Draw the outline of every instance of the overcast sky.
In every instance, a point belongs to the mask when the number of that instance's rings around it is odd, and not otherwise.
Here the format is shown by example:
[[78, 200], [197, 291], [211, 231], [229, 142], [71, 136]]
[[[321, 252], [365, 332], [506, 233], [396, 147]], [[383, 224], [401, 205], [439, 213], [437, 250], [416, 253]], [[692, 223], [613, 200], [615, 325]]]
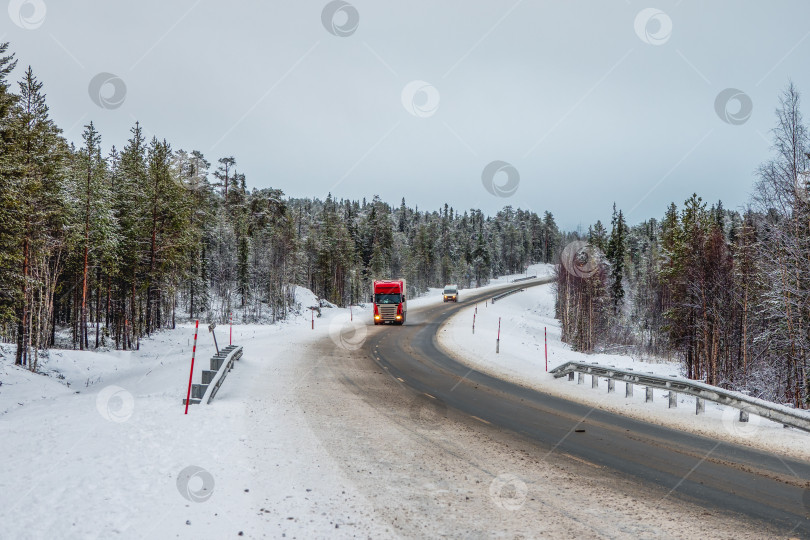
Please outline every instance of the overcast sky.
[[[728, 208], [746, 203], [758, 164], [768, 157], [777, 96], [790, 79], [809, 94], [810, 1], [645, 1], [634, 0], [548, 1], [322, 1], [102, 0], [9, 0], [8, 17], [0, 16], [0, 41], [10, 41], [20, 63], [16, 78], [29, 63], [45, 86], [52, 115], [70, 140], [78, 141], [83, 125], [94, 120], [106, 146], [124, 144], [136, 119], [149, 134], [168, 139], [176, 149], [201, 150], [210, 161], [233, 154], [250, 187], [277, 187], [292, 196], [380, 197], [397, 205], [401, 197], [423, 209], [436, 209], [446, 201], [459, 210], [478, 206], [490, 214], [506, 204], [553, 213], [565, 229], [609, 219], [613, 200], [628, 214], [630, 223], [661, 216], [670, 201], [680, 204], [694, 191], [710, 202], [722, 199]], [[481, 176], [499, 169], [488, 189]]]

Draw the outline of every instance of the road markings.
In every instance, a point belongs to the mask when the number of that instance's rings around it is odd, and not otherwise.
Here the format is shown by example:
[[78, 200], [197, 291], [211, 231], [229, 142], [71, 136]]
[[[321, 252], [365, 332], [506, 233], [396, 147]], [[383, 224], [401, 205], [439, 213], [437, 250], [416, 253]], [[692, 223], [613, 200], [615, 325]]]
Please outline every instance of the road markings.
[[436, 397], [427, 393], [424, 393], [424, 395], [430, 398], [435, 400], [436, 398]]
[[399, 377], [397, 377], [397, 381], [398, 379], [399, 381], [404, 383], [405, 382], [404, 379], [403, 379]]
[[473, 415], [471, 415], [471, 417], [479, 421], [488, 425], [490, 425], [490, 422], [488, 421]]
[[566, 453], [562, 455], [564, 455], [567, 457], [579, 462], [590, 466], [596, 468], [600, 468], [602, 467], [598, 465], [582, 458]]

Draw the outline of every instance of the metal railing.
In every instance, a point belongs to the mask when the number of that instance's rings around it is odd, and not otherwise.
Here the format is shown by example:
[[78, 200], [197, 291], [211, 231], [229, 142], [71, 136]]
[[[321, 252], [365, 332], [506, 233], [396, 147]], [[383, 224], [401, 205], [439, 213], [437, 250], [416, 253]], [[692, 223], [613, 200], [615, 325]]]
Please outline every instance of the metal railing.
[[700, 382], [672, 376], [664, 377], [632, 370], [579, 362], [568, 362], [550, 371], [556, 379], [569, 375], [569, 380], [573, 380], [574, 372], [579, 374], [578, 382], [582, 384], [585, 373], [591, 375], [593, 388], [598, 387], [598, 378], [606, 378], [608, 382], [608, 392], [615, 391], [615, 380], [626, 382], [626, 397], [633, 395], [633, 385], [646, 386], [646, 401], [652, 401], [652, 388], [669, 390], [669, 408], [677, 406], [677, 394], [682, 393], [696, 398], [696, 415], [705, 412], [705, 400], [740, 409], [740, 421], [746, 422], [750, 412], [767, 419], [810, 432], [810, 412], [777, 404]]
[[532, 279], [536, 279], [538, 277], [535, 275], [531, 276], [530, 276], [514, 279], [512, 282], [512, 283], [524, 281]]
[[[224, 349], [217, 355], [212, 358], [209, 373], [214, 370], [216, 365], [216, 372], [210, 376], [209, 386], [202, 399], [204, 403], [209, 404], [214, 398], [225, 378], [227, 374], [232, 368], [235, 361], [241, 358], [243, 351], [243, 346], [230, 345]], [[203, 372], [203, 380], [205, 383], [205, 372]]]
[[203, 403], [210, 404], [221, 386], [227, 374], [233, 367], [234, 362], [242, 357], [244, 347], [235, 345], [229, 345], [221, 350], [214, 356], [210, 360], [210, 370], [202, 370], [202, 384], [192, 384], [190, 404], [196, 404]]
[[515, 293], [524, 291], [525, 289], [522, 288], [518, 288], [493, 296], [491, 300], [493, 304], [498, 300]]

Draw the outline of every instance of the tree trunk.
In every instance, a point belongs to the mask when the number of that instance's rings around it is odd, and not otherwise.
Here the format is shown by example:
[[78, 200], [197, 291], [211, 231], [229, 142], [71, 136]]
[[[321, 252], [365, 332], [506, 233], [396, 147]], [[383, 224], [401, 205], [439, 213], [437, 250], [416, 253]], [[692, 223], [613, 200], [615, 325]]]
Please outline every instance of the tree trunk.
[[27, 326], [28, 294], [29, 255], [28, 227], [26, 223], [26, 228], [25, 237], [23, 241], [23, 265], [22, 296], [22, 307], [20, 317], [18, 321], [18, 326], [17, 347], [15, 365], [27, 365], [28, 358], [26, 344], [26, 335], [29, 330]]
[[83, 276], [80, 323], [79, 334], [80, 346], [80, 350], [84, 350], [87, 345], [87, 311], [86, 307], [87, 293], [88, 272], [90, 217], [90, 208], [91, 186], [92, 166], [91, 162], [92, 158], [88, 150], [88, 166], [86, 187], [85, 222], [85, 239], [83, 265]]
[[100, 268], [96, 271], [97, 277], [96, 303], [95, 318], [96, 327], [95, 344], [95, 348], [98, 349], [100, 340], [100, 309], [102, 293], [102, 286], [101, 273]]

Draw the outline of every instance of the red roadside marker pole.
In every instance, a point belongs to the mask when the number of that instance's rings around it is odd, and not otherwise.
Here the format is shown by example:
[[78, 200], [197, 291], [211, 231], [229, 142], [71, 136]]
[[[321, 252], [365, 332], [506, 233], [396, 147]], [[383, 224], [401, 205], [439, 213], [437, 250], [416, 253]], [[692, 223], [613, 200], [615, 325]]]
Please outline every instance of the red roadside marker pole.
[[544, 334], [545, 354], [545, 369], [547, 373], [548, 371], [548, 356], [547, 351], [548, 353], [547, 344], [547, 329], [548, 328], [544, 327]]
[[190, 372], [186, 403], [185, 413], [187, 416], [190, 399], [190, 395], [192, 383], [193, 375], [193, 370], [195, 358], [196, 349], [197, 335], [199, 320], [195, 320], [195, 328], [194, 343], [192, 353], [191, 367]]
[[472, 328], [472, 333], [474, 334], [475, 327], [475, 323], [476, 315], [474, 312]]
[[229, 341], [229, 345], [232, 345], [232, 331], [233, 319], [233, 315], [231, 311], [230, 316], [230, 324]]
[[312, 326], [312, 330], [314, 330], [314, 309], [311, 309]]
[[350, 303], [350, 321], [353, 321], [353, 315], [352, 306]]

